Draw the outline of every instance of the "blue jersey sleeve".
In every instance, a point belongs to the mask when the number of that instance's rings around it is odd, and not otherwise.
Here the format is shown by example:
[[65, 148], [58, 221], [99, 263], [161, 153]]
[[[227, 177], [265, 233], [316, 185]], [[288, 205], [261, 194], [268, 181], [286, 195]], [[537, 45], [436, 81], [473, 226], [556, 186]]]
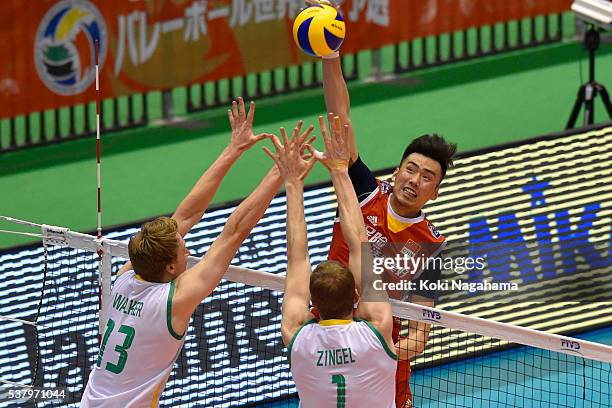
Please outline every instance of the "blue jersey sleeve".
[[365, 163], [364, 163], [359, 156], [356, 161], [349, 167], [349, 176], [358, 198], [360, 202], [368, 196], [373, 191], [377, 188], [377, 182], [375, 177]]

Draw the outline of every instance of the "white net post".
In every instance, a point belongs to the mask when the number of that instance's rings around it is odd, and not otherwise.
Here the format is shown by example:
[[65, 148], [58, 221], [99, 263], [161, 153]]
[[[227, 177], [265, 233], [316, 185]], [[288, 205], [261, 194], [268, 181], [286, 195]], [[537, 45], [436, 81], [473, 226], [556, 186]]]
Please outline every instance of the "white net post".
[[99, 265], [99, 277], [100, 299], [99, 322], [99, 336], [101, 338], [105, 330], [106, 315], [107, 305], [111, 298], [111, 282], [112, 260], [112, 255], [104, 250]]

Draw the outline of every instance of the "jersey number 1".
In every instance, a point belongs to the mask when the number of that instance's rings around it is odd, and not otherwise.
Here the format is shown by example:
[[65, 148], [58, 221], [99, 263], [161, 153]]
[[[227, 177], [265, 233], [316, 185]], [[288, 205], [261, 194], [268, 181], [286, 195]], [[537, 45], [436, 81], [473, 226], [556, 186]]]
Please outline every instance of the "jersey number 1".
[[[121, 325], [118, 332], [126, 335], [122, 345], [115, 345], [115, 351], [119, 352], [119, 358], [117, 363], [115, 364], [107, 362], [105, 368], [109, 371], [115, 374], [121, 373], [125, 367], [128, 355], [127, 350], [131, 347], [135, 334], [135, 330], [133, 327], [125, 325]], [[109, 319], [107, 325], [103, 338], [96, 364], [99, 368], [100, 367], [105, 350], [107, 342], [115, 326], [115, 322], [111, 319]]]
[[332, 375], [332, 383], [336, 385], [337, 389], [337, 408], [345, 408], [346, 400], [346, 386], [345, 377], [342, 375]]

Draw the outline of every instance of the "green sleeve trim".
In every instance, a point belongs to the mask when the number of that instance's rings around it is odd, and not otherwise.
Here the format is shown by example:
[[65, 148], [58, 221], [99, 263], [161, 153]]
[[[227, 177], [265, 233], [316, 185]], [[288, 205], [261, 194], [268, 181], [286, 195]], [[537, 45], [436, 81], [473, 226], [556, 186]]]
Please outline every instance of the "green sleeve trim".
[[398, 360], [398, 358], [396, 354], [390, 350], [389, 346], [380, 332], [372, 323], [366, 320], [360, 319], [355, 319], [355, 321], [363, 322], [367, 324], [367, 325], [373, 332], [379, 340], [383, 346], [386, 352], [389, 356], [391, 358], [394, 360]]
[[175, 283], [174, 281], [170, 281], [170, 286], [167, 303], [167, 327], [170, 333], [174, 338], [181, 341], [184, 335], [180, 335], [175, 332], [172, 326], [172, 315], [171, 311], [172, 307], [172, 301], [174, 293]]
[[303, 323], [298, 329], [295, 333], [291, 340], [289, 345], [288, 346], [288, 355], [289, 365], [291, 368], [291, 355], [292, 347], [300, 331], [307, 325], [311, 324], [316, 323], [316, 319], [314, 318]]

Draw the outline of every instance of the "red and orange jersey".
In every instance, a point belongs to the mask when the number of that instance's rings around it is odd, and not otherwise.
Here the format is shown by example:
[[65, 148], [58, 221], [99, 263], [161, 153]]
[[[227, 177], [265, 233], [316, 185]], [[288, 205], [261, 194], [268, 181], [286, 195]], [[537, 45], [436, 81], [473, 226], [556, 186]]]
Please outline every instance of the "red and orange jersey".
[[[406, 218], [399, 215], [393, 210], [389, 200], [392, 193], [392, 189], [389, 183], [377, 180], [377, 187], [361, 200], [360, 204], [368, 240], [371, 245], [375, 257], [392, 257], [398, 254], [412, 258], [420, 258], [426, 260], [437, 256], [446, 244], [446, 239], [426, 217], [423, 211], [417, 218]], [[333, 233], [328, 259], [337, 261], [348, 266], [349, 252], [340, 227], [339, 219], [335, 219]], [[385, 281], [398, 282], [406, 279], [410, 280], [417, 279], [423, 271], [421, 267], [419, 270], [396, 269], [388, 270], [385, 276]], [[399, 294], [390, 294], [393, 298], [400, 298]]]

